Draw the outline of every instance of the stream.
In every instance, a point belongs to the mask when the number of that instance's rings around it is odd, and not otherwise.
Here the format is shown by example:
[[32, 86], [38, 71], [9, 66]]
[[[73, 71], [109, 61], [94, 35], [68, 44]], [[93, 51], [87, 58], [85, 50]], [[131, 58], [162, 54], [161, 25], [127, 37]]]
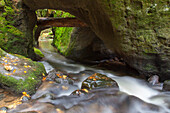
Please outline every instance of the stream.
[[[51, 72], [55, 70], [54, 74], [61, 72], [68, 75], [68, 76], [73, 82], [70, 83], [69, 80], [61, 80], [60, 82], [56, 82], [56, 79], [51, 79], [44, 81], [37, 91], [33, 96], [32, 94], [31, 100], [23, 103], [14, 109], [10, 110], [9, 113], [21, 112], [24, 113], [170, 113], [170, 92], [165, 92], [157, 90], [153, 88], [144, 80], [128, 76], [128, 73], [119, 73], [108, 70], [98, 68], [95, 66], [91, 66], [80, 64], [66, 58], [59, 54], [55, 48], [51, 44], [52, 40], [43, 40], [39, 42], [40, 48], [43, 53], [44, 53], [45, 57], [42, 62], [44, 65], [47, 73]], [[105, 75], [110, 78], [117, 82], [118, 88], [114, 87], [100, 88], [95, 88], [91, 90], [87, 93], [76, 94], [72, 93], [76, 90], [81, 89], [82, 82], [90, 76], [95, 73], [99, 73]]]

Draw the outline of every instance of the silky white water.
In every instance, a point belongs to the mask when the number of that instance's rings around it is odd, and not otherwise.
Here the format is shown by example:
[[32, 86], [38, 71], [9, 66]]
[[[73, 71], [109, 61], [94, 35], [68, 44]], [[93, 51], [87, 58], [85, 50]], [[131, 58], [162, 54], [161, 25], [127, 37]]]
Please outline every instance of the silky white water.
[[[170, 95], [163, 93], [153, 89], [147, 85], [147, 82], [143, 81], [145, 80], [142, 80], [127, 76], [119, 77], [112, 73], [112, 72], [87, 67], [80, 64], [76, 64], [76, 63], [71, 61], [67, 59], [55, 52], [52, 52], [48, 50], [43, 50], [45, 57], [45, 62], [49, 62], [45, 64], [43, 60], [43, 65], [44, 63], [45, 67], [51, 67], [46, 65], [52, 64], [53, 65], [52, 67], [60, 70], [60, 69], [68, 73], [79, 73], [83, 71], [90, 70], [94, 71], [94, 73], [100, 73], [106, 75], [116, 81], [119, 87], [119, 91], [129, 94], [127, 95], [131, 95], [135, 96], [148, 103], [152, 103], [153, 104], [158, 105], [164, 108], [167, 113], [169, 112], [170, 113], [170, 111], [168, 108], [170, 105]], [[80, 82], [76, 84], [79, 88], [81, 87], [81, 83], [83, 80], [87, 78], [87, 76], [85, 76], [81, 78]], [[137, 110], [142, 112], [140, 113], [143, 113], [141, 108], [139, 107], [137, 103], [134, 103], [135, 106]], [[131, 111], [127, 111], [130, 113], [135, 113], [137, 112]], [[150, 111], [148, 111], [148, 113], [153, 113]], [[69, 95], [68, 93], [65, 95]], [[49, 73], [49, 68], [48, 71]], [[65, 94], [60, 94], [63, 95]], [[144, 112], [146, 113], [146, 111]]]

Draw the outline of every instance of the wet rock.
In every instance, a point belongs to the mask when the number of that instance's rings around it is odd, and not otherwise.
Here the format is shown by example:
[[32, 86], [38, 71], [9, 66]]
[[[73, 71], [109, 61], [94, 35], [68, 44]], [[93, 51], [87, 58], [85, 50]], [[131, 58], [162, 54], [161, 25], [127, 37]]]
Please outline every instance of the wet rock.
[[86, 94], [90, 92], [86, 89], [77, 89], [79, 90], [76, 90], [70, 94], [72, 95], [76, 95], [81, 96]]
[[62, 95], [67, 95], [71, 94], [74, 90], [78, 89], [78, 87], [70, 84], [59, 84], [54, 81], [47, 81], [43, 82], [43, 83], [38, 89], [37, 91], [34, 95], [33, 94], [31, 98], [33, 99], [44, 98], [44, 96], [48, 95], [48, 94], [52, 95], [52, 99], [54, 97], [64, 96]]
[[166, 80], [165, 82], [164, 80], [163, 89], [163, 90], [168, 91], [170, 91], [170, 80]]
[[54, 70], [53, 70], [49, 72], [47, 76], [47, 79], [45, 80], [50, 81], [54, 81], [59, 84], [69, 84], [73, 85], [73, 80], [66, 75], [65, 75], [61, 72], [58, 71], [58, 72]]
[[151, 76], [148, 80], [150, 84], [154, 85], [159, 83], [159, 76], [158, 75], [155, 75]]
[[[2, 87], [10, 90], [16, 93], [21, 93], [25, 91], [26, 91], [30, 94], [36, 93], [35, 92], [36, 88], [38, 87], [41, 82], [43, 72], [44, 73], [46, 73], [43, 64], [36, 62], [32, 61], [32, 60], [19, 55], [15, 55], [7, 53], [1, 49], [0, 50], [0, 71], [1, 69], [0, 76], [0, 82]], [[7, 65], [10, 66], [12, 66], [12, 70], [11, 68], [9, 69], [3, 67]]]
[[54, 99], [54, 94], [50, 93], [48, 93], [44, 94], [41, 98], [52, 99]]
[[21, 100], [23, 102], [28, 102], [26, 101], [30, 100], [30, 98], [26, 96], [23, 96]]
[[52, 71], [48, 72], [47, 76], [47, 80], [53, 80], [58, 76], [55, 74], [59, 74], [53, 69]]
[[[33, 103], [29, 102], [31, 103], [24, 103], [19, 106], [15, 109], [13, 109], [7, 112], [10, 113], [56, 113], [56, 110], [54, 105], [47, 103], [39, 103], [37, 102]], [[25, 110], [20, 110], [23, 109]], [[31, 104], [31, 108], [30, 106]]]
[[63, 84], [69, 84], [73, 85], [73, 80], [67, 77], [66, 79], [62, 78], [57, 78], [55, 79], [56, 83]]
[[124, 93], [120, 92], [114, 88], [101, 88], [99, 89], [94, 89], [85, 95], [77, 96], [78, 95], [63, 96], [52, 100], [50, 99], [44, 99], [44, 101], [42, 101], [42, 99], [30, 101], [30, 102], [22, 104], [14, 109], [10, 110], [9, 113], [12, 113], [26, 111], [28, 112], [33, 111], [37, 111], [46, 113], [47, 112], [52, 113], [58, 111], [62, 111], [65, 113], [113, 113], [167, 113], [162, 107], [155, 105], [147, 103], [136, 97], [128, 95]]
[[85, 80], [83, 81], [82, 86], [81, 88], [83, 89], [87, 89], [102, 88], [113, 87], [118, 88], [118, 86], [116, 82], [110, 78], [105, 75], [99, 74], [100, 73], [96, 73], [92, 75]]

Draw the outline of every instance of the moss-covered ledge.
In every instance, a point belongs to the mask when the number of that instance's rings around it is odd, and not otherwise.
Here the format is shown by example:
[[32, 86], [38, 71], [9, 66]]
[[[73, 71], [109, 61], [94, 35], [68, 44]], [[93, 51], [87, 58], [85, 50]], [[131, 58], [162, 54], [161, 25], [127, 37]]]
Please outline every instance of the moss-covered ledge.
[[9, 89], [14, 92], [17, 93], [21, 93], [25, 91], [30, 94], [36, 93], [35, 92], [37, 87], [41, 84], [41, 80], [44, 72], [45, 74], [46, 72], [44, 67], [42, 63], [32, 61], [32, 60], [19, 55], [6, 53], [6, 52], [1, 49], [0, 50], [0, 84], [5, 88]]

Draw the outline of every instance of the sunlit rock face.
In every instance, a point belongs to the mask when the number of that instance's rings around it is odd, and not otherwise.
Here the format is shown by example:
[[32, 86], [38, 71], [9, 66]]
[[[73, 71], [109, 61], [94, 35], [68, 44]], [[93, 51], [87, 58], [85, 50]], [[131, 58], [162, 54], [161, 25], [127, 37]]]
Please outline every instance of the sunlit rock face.
[[74, 15], [82, 21], [86, 23], [90, 28], [104, 43], [108, 48], [119, 55], [124, 58], [128, 65], [139, 71], [140, 73], [148, 76], [151, 74], [156, 74], [160, 76], [161, 80], [168, 79], [170, 72], [170, 62], [169, 55], [170, 51], [169, 44], [170, 39], [168, 25], [169, 27], [168, 16], [169, 9], [168, 6], [168, 0], [154, 1], [156, 2], [140, 0], [136, 1], [112, 0], [109, 1], [105, 0], [76, 0], [72, 1], [68, 0], [55, 0], [51, 1], [43, 0], [23, 0], [23, 3], [28, 7], [28, 11], [34, 11], [38, 9], [42, 9], [46, 8], [66, 11]]

